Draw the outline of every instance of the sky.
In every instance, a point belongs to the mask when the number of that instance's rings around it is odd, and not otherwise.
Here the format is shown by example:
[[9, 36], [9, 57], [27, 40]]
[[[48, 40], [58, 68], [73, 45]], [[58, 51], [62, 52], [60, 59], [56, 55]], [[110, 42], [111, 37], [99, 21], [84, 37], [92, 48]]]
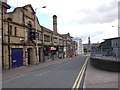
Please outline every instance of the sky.
[[[7, 2], [11, 7], [11, 9], [7, 11], [11, 11], [16, 7], [21, 7], [25, 5], [30, 4], [32, 5], [33, 9], [38, 8], [36, 12], [39, 20], [39, 22], [41, 25], [53, 30], [53, 21], [52, 17], [53, 15], [57, 15], [57, 19], [58, 27], [57, 25], [58, 31], [58, 33], [62, 34], [71, 33], [69, 34], [75, 38], [79, 38], [82, 39], [83, 43], [88, 43], [88, 37], [92, 38], [91, 39], [91, 43], [99, 43], [103, 41], [103, 39], [111, 38], [113, 37], [117, 37], [118, 35], [118, 1], [120, 0], [7, 0]], [[46, 8], [41, 8], [44, 6], [46, 6]], [[113, 26], [115, 27], [112, 27]]]

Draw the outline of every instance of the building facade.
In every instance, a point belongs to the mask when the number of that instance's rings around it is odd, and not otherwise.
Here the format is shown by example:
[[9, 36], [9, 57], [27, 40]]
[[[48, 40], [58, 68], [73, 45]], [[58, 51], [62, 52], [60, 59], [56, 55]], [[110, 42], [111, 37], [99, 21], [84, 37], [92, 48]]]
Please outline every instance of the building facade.
[[[2, 51], [3, 49], [2, 56], [2, 63], [3, 69], [9, 69], [18, 67], [22, 66], [38, 64], [39, 63], [44, 62], [51, 59], [52, 60], [67, 57], [71, 56], [71, 55], [75, 53], [77, 43], [75, 41], [73, 44], [72, 38], [69, 33], [64, 35], [59, 34], [57, 31], [57, 16], [55, 15], [53, 15], [53, 31], [43, 26], [41, 26], [38, 20], [34, 10], [30, 4], [20, 7], [15, 8], [12, 12], [7, 12], [7, 8], [8, 9], [11, 7], [5, 2], [3, 2], [2, 5], [2, 24]], [[36, 29], [37, 27], [37, 31], [36, 33]], [[74, 53], [73, 52], [74, 50]]]
[[104, 43], [105, 42], [106, 55], [109, 56], [113, 56], [117, 58], [120, 58], [120, 37], [117, 37], [113, 38], [105, 39]]
[[[3, 24], [3, 48], [4, 52], [3, 57], [4, 67], [2, 68], [7, 69], [19, 67], [25, 65], [34, 64], [38, 63], [42, 61], [42, 53], [39, 53], [42, 52], [42, 33], [40, 24], [39, 23], [37, 19], [37, 27], [38, 31], [36, 36], [35, 27], [35, 20], [36, 18], [35, 13], [31, 5], [27, 5], [22, 7], [15, 8], [13, 12], [11, 12], [7, 13], [7, 9], [8, 9], [11, 7], [5, 3], [3, 5]], [[38, 51], [39, 51], [38, 55], [36, 55], [36, 48], [37, 50], [36, 43], [36, 38], [35, 36], [39, 37], [38, 38], [38, 42], [37, 40], [38, 46]], [[36, 59], [37, 58], [39, 59]]]

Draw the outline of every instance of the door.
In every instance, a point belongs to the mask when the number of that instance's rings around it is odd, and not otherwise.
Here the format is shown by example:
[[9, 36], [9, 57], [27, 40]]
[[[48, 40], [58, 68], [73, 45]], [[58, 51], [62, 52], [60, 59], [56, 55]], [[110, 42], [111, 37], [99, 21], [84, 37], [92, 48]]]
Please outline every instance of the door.
[[42, 56], [41, 53], [41, 48], [39, 48], [39, 61], [40, 63], [42, 59], [41, 56]]
[[21, 49], [12, 49], [12, 68], [14, 68], [18, 67], [23, 66], [23, 50]]
[[28, 65], [31, 64], [31, 57], [30, 59], [31, 53], [31, 48], [28, 48]]

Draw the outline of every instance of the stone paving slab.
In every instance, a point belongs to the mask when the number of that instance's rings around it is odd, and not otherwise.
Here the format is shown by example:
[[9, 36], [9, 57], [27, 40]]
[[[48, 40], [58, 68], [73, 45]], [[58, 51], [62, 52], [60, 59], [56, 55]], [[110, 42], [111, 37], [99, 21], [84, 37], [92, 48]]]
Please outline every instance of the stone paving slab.
[[82, 87], [87, 88], [118, 88], [118, 73], [116, 72], [117, 73], [113, 72], [106, 71], [100, 70], [95, 68], [90, 65], [90, 61], [89, 59], [86, 71], [86, 75], [84, 83], [84, 86]]

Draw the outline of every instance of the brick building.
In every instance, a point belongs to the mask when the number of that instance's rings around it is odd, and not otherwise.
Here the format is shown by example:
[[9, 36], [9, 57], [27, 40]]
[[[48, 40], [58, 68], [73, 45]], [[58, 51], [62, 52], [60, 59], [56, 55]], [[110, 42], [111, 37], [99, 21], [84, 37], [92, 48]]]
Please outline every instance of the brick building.
[[[3, 2], [2, 5], [2, 18], [3, 22], [2, 27], [2, 63], [3, 69], [9, 69], [18, 67], [23, 66], [34, 64], [39, 64], [37, 63], [43, 62], [50, 59], [62, 58], [67, 56], [67, 57], [71, 55], [73, 47], [76, 47], [72, 45], [72, 38], [69, 33], [64, 35], [60, 35], [57, 31], [57, 17], [55, 14], [53, 17], [53, 31], [45, 27], [40, 25], [38, 19], [36, 20], [37, 16], [36, 18], [35, 12], [31, 5], [29, 4], [22, 7], [18, 7], [16, 8], [11, 12], [7, 12], [7, 8], [8, 10], [10, 7], [7, 3]], [[37, 34], [36, 31], [36, 22], [34, 21], [37, 21]], [[37, 45], [36, 46], [36, 41], [37, 41]], [[66, 47], [66, 51], [65, 49]], [[38, 54], [37, 52], [38, 50]], [[36, 39], [37, 37], [37, 40]]]
[[[42, 53], [39, 53], [38, 57], [38, 61], [36, 61], [36, 48], [35, 31], [35, 17], [36, 19], [35, 13], [31, 5], [30, 4], [22, 7], [19, 7], [15, 8], [13, 12], [7, 12], [7, 8], [8, 9], [11, 7], [5, 3], [1, 4], [3, 5], [3, 48], [4, 52], [3, 55], [4, 69], [19, 67], [24, 65], [35, 64], [41, 62], [42, 58]], [[39, 52], [42, 52], [42, 34], [41, 27], [37, 19], [38, 38], [38, 44]]]

